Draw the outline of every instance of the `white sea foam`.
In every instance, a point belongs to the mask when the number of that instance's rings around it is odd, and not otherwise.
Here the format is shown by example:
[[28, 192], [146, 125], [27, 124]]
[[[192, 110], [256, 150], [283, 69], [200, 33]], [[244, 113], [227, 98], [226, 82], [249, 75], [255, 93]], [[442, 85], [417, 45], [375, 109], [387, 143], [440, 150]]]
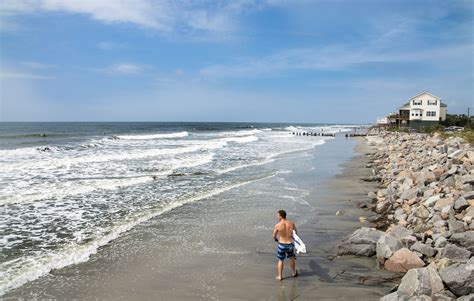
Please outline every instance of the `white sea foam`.
[[253, 129], [251, 130], [244, 130], [232, 131], [222, 132], [214, 134], [214, 135], [226, 137], [233, 137], [248, 136], [257, 134], [262, 133], [262, 130], [257, 129]]
[[74, 157], [70, 156], [56, 157], [48, 157], [47, 155], [37, 158], [40, 160], [32, 160], [16, 162], [0, 162], [0, 169], [4, 171], [16, 171], [28, 168], [41, 168], [44, 170], [50, 170], [54, 168], [70, 168], [75, 165], [81, 165], [95, 163], [115, 161], [126, 161], [142, 159], [161, 156], [169, 156], [200, 151], [203, 150], [210, 150], [222, 148], [226, 145], [227, 141], [204, 141], [200, 144], [186, 146], [169, 148], [153, 149], [140, 149], [136, 150], [130, 149], [123, 149], [118, 153], [114, 150], [110, 150], [99, 153], [80, 155]]
[[296, 132], [301, 131], [302, 128], [298, 126], [290, 126], [283, 128], [287, 131]]
[[52, 183], [46, 182], [32, 186], [27, 189], [20, 189], [16, 186], [11, 184], [1, 190], [0, 199], [0, 205], [31, 202], [37, 200], [54, 198], [58, 200], [68, 196], [83, 194], [89, 193], [100, 189], [105, 190], [113, 190], [141, 184], [155, 180], [160, 177], [166, 176], [181, 168], [190, 168], [204, 165], [212, 161], [215, 153], [208, 153], [206, 154], [197, 154], [189, 157], [179, 158], [169, 158], [162, 162], [157, 162], [161, 168], [161, 172], [156, 172], [144, 175], [136, 175], [127, 177], [107, 178], [78, 178], [73, 180], [63, 179], [63, 181]]
[[263, 180], [275, 176], [275, 174], [262, 178], [243, 182], [231, 185], [221, 188], [196, 196], [173, 202], [164, 207], [146, 212], [123, 224], [118, 224], [109, 229], [105, 229], [97, 235], [102, 235], [88, 243], [81, 245], [71, 245], [58, 251], [51, 251], [39, 257], [29, 258], [24, 258], [21, 260], [14, 260], [10, 262], [5, 262], [0, 265], [0, 296], [13, 289], [47, 274], [54, 269], [59, 269], [70, 265], [88, 261], [91, 255], [95, 254], [100, 247], [105, 245], [118, 237], [123, 233], [142, 223], [162, 214], [184, 205], [190, 203], [211, 197], [250, 183]]
[[134, 135], [118, 135], [117, 137], [121, 139], [136, 140], [160, 139], [180, 138], [189, 136], [189, 133], [186, 131], [181, 131], [183, 132], [169, 133], [152, 134]]
[[221, 141], [231, 142], [242, 143], [247, 143], [251, 142], [258, 141], [258, 137], [252, 135], [250, 136], [241, 136], [235, 137], [221, 138]]
[[34, 155], [38, 153], [38, 151], [36, 147], [24, 147], [26, 148], [8, 149], [0, 150], [0, 160], [4, 159], [6, 157], [10, 157], [27, 156]]

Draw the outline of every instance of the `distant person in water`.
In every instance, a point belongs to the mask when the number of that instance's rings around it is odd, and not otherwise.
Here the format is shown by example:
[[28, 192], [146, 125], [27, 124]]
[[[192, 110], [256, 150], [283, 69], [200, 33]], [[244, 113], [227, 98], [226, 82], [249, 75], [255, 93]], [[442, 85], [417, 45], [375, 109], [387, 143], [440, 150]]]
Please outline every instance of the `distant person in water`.
[[283, 263], [286, 257], [290, 260], [290, 265], [293, 277], [297, 277], [298, 275], [295, 264], [295, 258], [293, 235], [293, 229], [296, 233], [296, 225], [291, 221], [286, 219], [286, 211], [280, 209], [277, 213], [277, 218], [279, 222], [275, 226], [273, 232], [273, 239], [278, 243], [277, 252], [277, 256], [278, 262], [277, 264], [278, 274], [276, 278], [278, 280], [283, 280]]

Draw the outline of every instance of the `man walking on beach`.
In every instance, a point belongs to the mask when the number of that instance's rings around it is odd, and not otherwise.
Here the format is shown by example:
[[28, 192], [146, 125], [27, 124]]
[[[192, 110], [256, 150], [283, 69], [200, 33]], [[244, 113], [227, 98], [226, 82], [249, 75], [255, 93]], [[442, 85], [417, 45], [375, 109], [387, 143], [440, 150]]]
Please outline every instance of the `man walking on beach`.
[[286, 211], [280, 209], [277, 214], [278, 222], [275, 226], [273, 232], [273, 237], [276, 242], [278, 242], [277, 254], [278, 262], [277, 266], [278, 272], [277, 280], [283, 280], [283, 262], [286, 257], [290, 260], [290, 265], [292, 272], [292, 276], [295, 277], [298, 275], [295, 265], [295, 258], [293, 235], [293, 229], [296, 233], [296, 228], [295, 223], [291, 221], [286, 219]]

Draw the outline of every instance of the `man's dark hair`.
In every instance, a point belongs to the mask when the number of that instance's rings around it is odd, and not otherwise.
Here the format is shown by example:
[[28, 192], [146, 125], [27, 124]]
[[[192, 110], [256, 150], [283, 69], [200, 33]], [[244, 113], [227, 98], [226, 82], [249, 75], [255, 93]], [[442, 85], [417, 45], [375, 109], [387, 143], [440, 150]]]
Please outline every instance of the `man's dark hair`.
[[286, 219], [286, 216], [287, 214], [285, 210], [279, 210], [278, 213], [283, 219]]

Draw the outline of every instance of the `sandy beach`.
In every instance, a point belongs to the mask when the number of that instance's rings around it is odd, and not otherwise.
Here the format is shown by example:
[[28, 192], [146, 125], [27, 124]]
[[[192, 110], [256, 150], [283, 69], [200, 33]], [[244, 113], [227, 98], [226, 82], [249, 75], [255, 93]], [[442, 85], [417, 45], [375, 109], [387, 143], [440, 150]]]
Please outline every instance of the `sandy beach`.
[[[261, 179], [208, 198], [180, 207], [137, 226], [91, 255], [89, 261], [57, 270], [6, 294], [5, 299], [22, 297], [33, 298], [128, 300], [306, 300], [376, 300], [388, 292], [397, 278], [396, 274], [378, 270], [373, 259], [346, 256], [341, 258], [335, 257], [335, 248], [340, 240], [361, 225], [359, 216], [370, 214], [354, 206], [358, 201], [365, 200], [369, 191], [375, 189], [360, 179], [369, 172], [365, 166], [367, 158], [364, 154], [370, 151], [367, 145], [355, 139], [347, 139], [341, 135], [314, 150], [295, 153], [259, 167], [259, 170], [277, 170], [276, 176]], [[287, 278], [280, 282], [275, 280], [276, 271], [275, 244], [271, 238], [272, 227], [276, 221], [275, 212], [282, 208], [286, 209], [290, 216], [298, 225], [301, 236], [307, 245], [308, 253], [298, 256], [297, 265], [300, 275], [297, 279]], [[289, 270], [287, 266], [283, 274], [289, 276]]]

